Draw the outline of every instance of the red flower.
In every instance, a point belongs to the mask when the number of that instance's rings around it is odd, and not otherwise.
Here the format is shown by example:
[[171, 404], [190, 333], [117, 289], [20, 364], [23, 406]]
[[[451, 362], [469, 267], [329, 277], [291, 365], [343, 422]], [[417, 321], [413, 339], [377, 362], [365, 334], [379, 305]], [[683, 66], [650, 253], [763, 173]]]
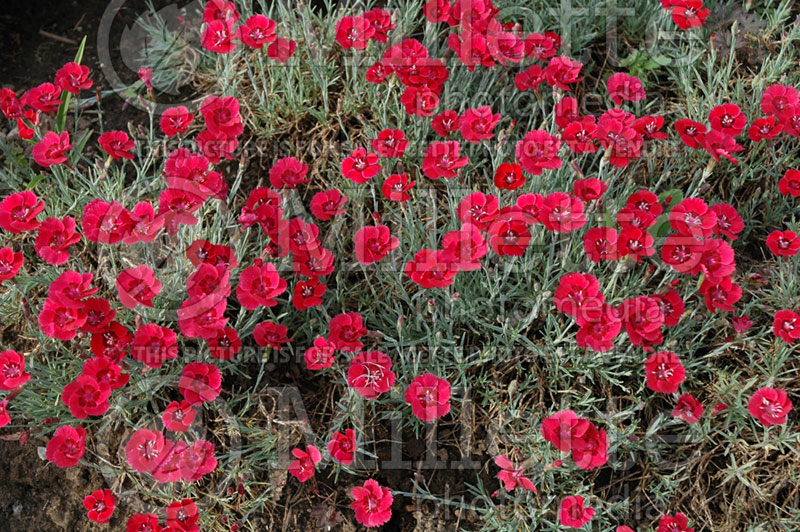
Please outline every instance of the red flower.
[[555, 122], [558, 127], [563, 129], [573, 122], [582, 120], [581, 119], [578, 108], [578, 103], [576, 99], [570, 96], [567, 96], [560, 99], [554, 106]]
[[583, 527], [583, 525], [591, 521], [594, 514], [594, 508], [584, 506], [584, 498], [580, 496], [567, 496], [561, 502], [559, 513], [559, 520], [561, 525], [577, 529]]
[[296, 46], [296, 41], [279, 37], [267, 48], [267, 54], [269, 58], [282, 63], [286, 62], [294, 53]]
[[300, 281], [296, 284], [293, 294], [292, 302], [296, 309], [300, 311], [316, 306], [322, 303], [322, 296], [325, 292], [327, 287], [324, 283], [320, 283], [316, 277], [311, 279]]
[[321, 277], [330, 274], [334, 269], [334, 257], [331, 251], [324, 248], [320, 247], [316, 249], [306, 251], [302, 253], [295, 253], [293, 265], [295, 272], [310, 277]]
[[519, 72], [515, 75], [514, 82], [515, 87], [520, 91], [531, 90], [538, 92], [538, 86], [546, 81], [545, 71], [538, 65], [532, 65], [527, 68]]
[[449, 19], [450, 3], [446, 0], [428, 0], [425, 4], [423, 10], [428, 21], [432, 24], [436, 24], [440, 22], [445, 22]]
[[171, 402], [165, 409], [161, 417], [164, 427], [168, 430], [176, 432], [183, 432], [187, 431], [194, 420], [196, 416], [196, 411], [188, 401], [182, 400], [181, 402], [175, 401]]
[[554, 293], [554, 303], [557, 310], [565, 313], [577, 318], [580, 323], [583, 308], [596, 308], [604, 302], [604, 298], [600, 291], [599, 281], [592, 274], [570, 273], [560, 277], [559, 284]]
[[719, 163], [720, 157], [724, 157], [734, 164], [738, 164], [738, 160], [731, 155], [731, 154], [745, 150], [743, 146], [739, 145], [733, 137], [724, 133], [715, 130], [711, 130], [702, 137], [701, 142], [704, 149]]
[[0, 428], [7, 426], [11, 422], [11, 418], [8, 412], [8, 407], [9, 401], [5, 399], [0, 400]]
[[694, 27], [702, 26], [710, 13], [709, 9], [703, 7], [703, 0], [673, 0], [672, 16], [673, 20], [680, 28], [685, 30]]
[[771, 140], [777, 137], [783, 129], [783, 125], [779, 121], [778, 116], [771, 116], [767, 117], [763, 117], [755, 120], [748, 130], [748, 137], [754, 142], [759, 142], [763, 140]]
[[116, 284], [119, 300], [124, 306], [130, 309], [134, 308], [139, 304], [148, 307], [152, 307], [153, 303], [152, 299], [161, 291], [162, 284], [160, 280], [155, 279], [153, 271], [147, 266], [143, 265], [136, 267], [122, 270], [117, 277]]
[[447, 415], [450, 411], [451, 386], [448, 381], [430, 373], [426, 373], [413, 379], [405, 391], [404, 397], [406, 402], [411, 405], [413, 414], [424, 422], [429, 422]]
[[606, 352], [612, 349], [614, 345], [613, 341], [618, 335], [621, 330], [622, 326], [618, 310], [604, 303], [599, 304], [593, 303], [582, 310], [578, 317], [579, 329], [576, 336], [576, 340], [579, 347], [591, 349], [598, 352]]
[[24, 262], [24, 257], [22, 253], [18, 252], [15, 253], [10, 247], [0, 248], [0, 282], [14, 278], [21, 268]]
[[338, 432], [334, 432], [331, 440], [328, 444], [328, 450], [332, 458], [344, 465], [351, 465], [354, 460], [354, 456], [356, 449], [355, 433], [353, 429], [346, 429], [344, 433]]
[[177, 532], [199, 532], [200, 528], [197, 524], [199, 517], [197, 506], [191, 499], [183, 499], [180, 501], [175, 501], [169, 504], [166, 509], [166, 527], [172, 527]]
[[585, 252], [591, 261], [595, 262], [599, 262], [603, 260], [616, 260], [620, 257], [617, 248], [618, 234], [616, 230], [610, 227], [596, 227], [587, 231], [583, 239]]
[[395, 374], [391, 371], [392, 363], [389, 356], [379, 351], [369, 351], [359, 353], [351, 360], [347, 374], [348, 385], [365, 398], [370, 399], [376, 398], [379, 394], [387, 392], [393, 385], [395, 381]]
[[494, 179], [494, 183], [498, 188], [508, 190], [514, 190], [524, 185], [526, 180], [522, 175], [522, 168], [519, 164], [506, 162], [499, 165], [495, 172]]
[[678, 324], [685, 309], [685, 304], [678, 291], [673, 289], [664, 294], [656, 294], [650, 297], [657, 301], [661, 310], [665, 317], [664, 325], [668, 327], [673, 327]]
[[99, 135], [98, 142], [102, 149], [114, 159], [118, 159], [122, 158], [129, 159], [133, 159], [134, 155], [130, 152], [135, 148], [135, 141], [129, 138], [128, 134], [122, 131], [109, 131]]
[[73, 146], [70, 142], [68, 131], [63, 131], [60, 135], [52, 131], [48, 131], [43, 137], [42, 140], [35, 145], [32, 151], [33, 158], [36, 163], [45, 168], [66, 162], [68, 159], [65, 153], [69, 151]]
[[359, 313], [354, 312], [339, 314], [330, 319], [328, 341], [334, 345], [336, 349], [346, 352], [354, 352], [363, 349], [363, 344], [359, 339], [367, 334], [368, 330], [363, 324], [363, 318]]
[[646, 376], [646, 381], [647, 387], [653, 391], [670, 394], [677, 392], [685, 377], [685, 371], [678, 355], [670, 351], [660, 351], [649, 356], [644, 364]]
[[338, 190], [332, 189], [316, 193], [313, 197], [310, 203], [310, 209], [313, 215], [320, 220], [326, 221], [347, 211], [343, 207], [349, 199]]
[[452, 263], [449, 260], [450, 256], [446, 250], [440, 250], [422, 249], [417, 252], [412, 260], [405, 263], [404, 268], [405, 273], [416, 283], [423, 288], [445, 287], [453, 283], [454, 278], [458, 271], [457, 269], [451, 267]]
[[292, 449], [292, 454], [296, 459], [290, 463], [288, 469], [289, 473], [296, 477], [301, 482], [305, 482], [314, 476], [315, 469], [316, 465], [321, 461], [321, 455], [319, 450], [314, 446], [308, 445], [305, 450], [298, 448]]
[[20, 100], [21, 104], [26, 105], [34, 109], [48, 114], [55, 113], [62, 102], [59, 98], [61, 90], [52, 83], [46, 82], [30, 89], [24, 93]]
[[377, 225], [375, 226], [366, 226], [358, 230], [354, 237], [356, 258], [362, 265], [368, 265], [380, 261], [387, 256], [389, 252], [395, 249], [399, 246], [399, 239], [390, 235], [390, 231], [388, 227], [384, 225]]
[[357, 486], [352, 489], [350, 494], [353, 501], [350, 506], [355, 512], [356, 520], [361, 524], [367, 527], [376, 527], [384, 524], [391, 519], [391, 508], [393, 501], [393, 497], [390, 490], [385, 487], [381, 487], [378, 482], [372, 479], [367, 479], [362, 486]]
[[126, 225], [125, 213], [129, 212], [118, 202], [108, 203], [100, 199], [96, 199], [89, 202], [84, 208], [81, 222], [84, 235], [89, 241], [110, 244], [117, 244], [130, 230]]
[[552, 57], [544, 71], [547, 83], [552, 87], [556, 87], [566, 91], [571, 91], [570, 85], [580, 81], [580, 74], [583, 64], [563, 56]]
[[92, 521], [101, 524], [108, 522], [115, 509], [115, 497], [109, 489], [104, 489], [95, 491], [91, 494], [86, 496], [83, 500], [83, 506], [88, 512], [88, 518]]
[[576, 153], [592, 153], [596, 152], [598, 148], [593, 142], [597, 127], [595, 123], [594, 117], [585, 117], [580, 120], [569, 123], [565, 128], [561, 135], [561, 140], [566, 143], [570, 150]]
[[745, 128], [747, 124], [747, 119], [738, 106], [734, 104], [729, 103], [714, 107], [709, 114], [709, 122], [712, 129], [731, 136], [738, 136]]
[[217, 461], [214, 454], [215, 448], [213, 444], [205, 440], [197, 440], [182, 453], [180, 453], [179, 460], [180, 478], [186, 482], [194, 482], [200, 479], [205, 475], [213, 471], [217, 465]]
[[395, 28], [397, 25], [391, 22], [391, 13], [385, 9], [373, 8], [362, 15], [369, 21], [374, 31], [374, 35], [370, 38], [382, 43], [386, 43], [388, 39], [388, 32]]
[[217, 330], [216, 335], [207, 339], [211, 356], [219, 360], [230, 360], [234, 358], [237, 353], [241, 350], [242, 342], [236, 330], [230, 327], [224, 327]]
[[233, 153], [236, 149], [238, 145], [238, 141], [236, 137], [231, 137], [227, 136], [222, 132], [215, 132], [207, 129], [200, 132], [195, 138], [198, 148], [203, 155], [208, 158], [210, 162], [216, 164], [220, 163], [223, 159], [233, 159]]
[[437, 134], [443, 137], [447, 137], [451, 134], [459, 130], [460, 126], [460, 117], [456, 111], [452, 110], [445, 110], [433, 117], [431, 124], [432, 127]]
[[84, 305], [81, 310], [86, 317], [86, 321], [80, 328], [81, 331], [92, 333], [99, 333], [105, 330], [108, 325], [115, 317], [116, 311], [111, 309], [110, 302], [105, 298], [90, 298], [83, 301]]
[[121, 372], [121, 368], [115, 364], [115, 362], [109, 358], [101, 357], [96, 357], [85, 361], [80, 374], [93, 378], [102, 386], [108, 386], [112, 390], [119, 389], [127, 385], [129, 381], [129, 375]]
[[87, 66], [78, 64], [74, 62], [68, 62], [57, 71], [55, 75], [55, 84], [62, 90], [78, 95], [81, 90], [86, 90], [92, 87], [93, 82], [89, 77], [90, 70]]
[[334, 361], [335, 345], [321, 336], [315, 339], [312, 346], [305, 351], [304, 358], [307, 368], [312, 371], [316, 371], [330, 367]]
[[460, 146], [458, 142], [454, 141], [447, 141], [443, 142], [433, 142], [427, 147], [422, 164], [422, 169], [425, 176], [431, 179], [448, 178], [455, 178], [459, 169], [467, 165], [469, 161], [468, 156], [460, 157]]
[[689, 119], [680, 119], [675, 124], [675, 128], [684, 144], [690, 148], [695, 149], [700, 149], [700, 144], [704, 137], [707, 130], [706, 126], [701, 123], [693, 121]]
[[694, 528], [688, 527], [688, 519], [683, 513], [676, 513], [674, 516], [666, 515], [661, 516], [659, 520], [658, 527], [656, 532], [694, 532]]
[[527, 223], [520, 217], [516, 217], [512, 215], [503, 215], [499, 216], [493, 220], [487, 229], [489, 233], [489, 242], [493, 250], [497, 255], [504, 256], [520, 256], [524, 254], [530, 242], [531, 238]]
[[501, 118], [500, 114], [492, 114], [492, 110], [490, 106], [483, 106], [478, 108], [472, 108], [466, 109], [459, 119], [459, 129], [464, 139], [469, 142], [476, 143], [494, 137], [492, 131]]
[[502, 481], [504, 489], [509, 493], [518, 487], [522, 489], [536, 493], [536, 489], [532, 482], [528, 477], [524, 475], [526, 467], [525, 461], [516, 467], [505, 455], [498, 455], [494, 460], [495, 464], [502, 469], [497, 474], [498, 480]]
[[703, 407], [691, 394], [685, 393], [680, 396], [678, 402], [672, 412], [673, 417], [683, 419], [686, 423], [693, 424], [698, 422], [704, 411]]
[[607, 436], [604, 430], [597, 428], [586, 420], [581, 420], [588, 425], [582, 433], [580, 428], [573, 437], [572, 448], [572, 458], [576, 466], [585, 470], [591, 470], [602, 466], [608, 462], [608, 443]]
[[72, 339], [76, 336], [78, 329], [84, 326], [87, 320], [87, 316], [83, 308], [78, 308], [66, 306], [52, 298], [48, 298], [45, 302], [43, 308], [38, 317], [39, 326], [43, 334], [56, 339], [67, 341]]
[[671, 227], [681, 235], [691, 236], [698, 239], [709, 237], [713, 235], [717, 225], [717, 217], [714, 211], [700, 198], [685, 198], [669, 212], [669, 220]]
[[565, 193], [561, 192], [555, 192], [545, 197], [543, 203], [539, 219], [545, 226], [548, 230], [563, 233], [568, 233], [582, 227], [586, 222], [586, 218], [584, 214], [584, 204], [578, 197], [572, 197]]
[[779, 310], [774, 314], [773, 325], [773, 330], [774, 334], [785, 341], [790, 344], [794, 343], [800, 336], [800, 314], [790, 310]]
[[558, 42], [554, 39], [552, 34], [547, 33], [543, 35], [538, 33], [532, 33], [525, 36], [525, 55], [529, 57], [532, 56], [540, 61], [544, 61], [555, 55], [559, 46]]
[[66, 425], [58, 428], [46, 446], [46, 457], [49, 462], [53, 463], [60, 468], [67, 468], [77, 465], [85, 452], [85, 444], [86, 432], [84, 428], [79, 426], [75, 427]]
[[123, 227], [124, 233], [122, 238], [122, 242], [129, 245], [141, 242], [146, 243], [152, 242], [163, 227], [165, 219], [164, 215], [156, 215], [153, 205], [143, 200], [135, 205], [133, 211], [123, 210], [120, 216], [119, 224]]
[[92, 334], [90, 345], [93, 354], [97, 357], [106, 357], [114, 361], [119, 361], [128, 353], [130, 344], [132, 340], [132, 336], [126, 327], [117, 322], [112, 321], [103, 332]]
[[792, 169], [786, 171], [783, 177], [778, 181], [778, 188], [780, 193], [785, 196], [800, 197], [800, 170]]
[[281, 278], [275, 266], [271, 263], [265, 263], [260, 259], [255, 259], [253, 266], [244, 269], [240, 275], [236, 293], [241, 305], [248, 310], [254, 310], [260, 306], [272, 307], [278, 304], [275, 298], [282, 294], [287, 288], [287, 282]]
[[641, 262], [641, 257], [652, 256], [655, 252], [653, 236], [648, 232], [635, 227], [626, 227], [620, 233], [618, 239], [618, 244], [619, 256], [622, 257], [630, 255], [636, 262]]
[[768, 115], [779, 115], [787, 108], [800, 103], [800, 96], [798, 92], [794, 87], [777, 84], [773, 84], [768, 87], [762, 95], [760, 103], [762, 112]]
[[608, 155], [608, 161], [613, 165], [621, 168], [627, 166], [631, 160], [640, 157], [644, 138], [633, 127], [633, 121], [629, 124], [611, 117], [600, 117], [594, 137], [605, 150]]
[[788, 414], [792, 409], [792, 403], [785, 391], [767, 387], [762, 387], [753, 394], [748, 403], [748, 410], [752, 416], [759, 420], [765, 426], [781, 425], [786, 423]]
[[460, 201], [457, 207], [457, 215], [459, 220], [463, 223], [469, 223], [481, 230], [486, 230], [491, 221], [495, 219], [498, 213], [499, 202], [496, 196], [490, 194], [488, 195], [479, 192], [475, 192], [470, 194]]
[[645, 115], [637, 119], [633, 124], [633, 128], [641, 135], [646, 138], [655, 139], [665, 139], [669, 136], [664, 132], [660, 131], [664, 124], [664, 118], [660, 116]]
[[230, 19], [235, 22], [239, 20], [240, 16], [233, 1], [225, 0], [207, 0], [203, 13], [203, 22], [211, 22], [214, 20], [221, 20]]
[[194, 114], [190, 113], [185, 106], [169, 107], [162, 115], [159, 124], [162, 131], [166, 136], [170, 137], [186, 131], [194, 118]]
[[722, 279], [705, 279], [702, 283], [699, 289], [699, 293], [703, 294], [707, 308], [712, 312], [716, 312], [717, 309], [730, 312], [734, 310], [733, 305], [741, 299], [742, 293], [742, 288], [733, 282], [731, 277], [726, 277]]
[[769, 234], [766, 243], [772, 253], [779, 257], [786, 256], [792, 256], [796, 255], [800, 249], [800, 237], [793, 231], [788, 230], [784, 231], [775, 231]]
[[725, 203], [718, 203], [709, 208], [717, 215], [717, 221], [714, 236], [724, 236], [732, 240], [736, 240], [739, 234], [745, 227], [743, 219], [732, 205]]
[[481, 267], [479, 260], [487, 254], [488, 250], [488, 245], [482, 234], [478, 228], [472, 224], [467, 223], [462, 225], [460, 229], [446, 233], [442, 239], [442, 247], [449, 263], [458, 271], [470, 271], [478, 269]]
[[619, 72], [612, 75], [608, 80], [606, 86], [611, 99], [617, 106], [621, 105], [623, 101], [631, 101], [633, 102], [642, 100], [646, 98], [646, 93], [639, 78], [627, 74], [622, 72]]
[[665, 317], [657, 300], [647, 296], [640, 296], [624, 300], [619, 307], [620, 316], [631, 343], [636, 346], [641, 346], [648, 350], [651, 346], [663, 343], [663, 337], [661, 329], [665, 321]]
[[341, 169], [344, 177], [356, 183], [362, 184], [367, 182], [380, 172], [381, 168], [378, 155], [372, 152], [368, 152], [362, 147], [355, 150], [346, 158], [342, 162]]
[[164, 327], [154, 324], [144, 324], [137, 329], [131, 344], [131, 356], [136, 360], [150, 367], [155, 368], [161, 367], [164, 361], [177, 358], [178, 351], [177, 336], [175, 332], [168, 327]]
[[220, 394], [221, 376], [219, 369], [215, 365], [198, 362], [193, 362], [188, 364], [183, 368], [179, 384], [179, 390], [187, 402], [192, 405], [196, 405], [207, 402], [211, 402]]
[[263, 321], [255, 326], [253, 333], [254, 339], [259, 346], [264, 347], [268, 346], [274, 349], [279, 350], [283, 348], [283, 344], [293, 341], [287, 337], [288, 329], [286, 326], [269, 321]]
[[587, 179], [581, 179], [576, 181], [573, 186], [573, 195], [585, 202], [601, 199], [607, 188], [606, 183], [596, 178], [589, 178]]
[[9, 120], [18, 119], [23, 116], [23, 107], [13, 90], [9, 88], [4, 87], [0, 89], [0, 109]]
[[390, 175], [384, 182], [382, 186], [382, 194], [388, 199], [392, 201], [404, 202], [412, 198], [408, 192], [413, 188], [416, 183], [416, 180], [409, 181], [407, 173]]
[[25, 360], [23, 355], [12, 350], [6, 350], [0, 354], [0, 390], [12, 391], [28, 382], [32, 375], [24, 372], [25, 368]]
[[517, 142], [515, 150], [515, 154], [516, 160], [520, 163], [524, 170], [533, 175], [541, 175], [544, 169], [556, 169], [561, 167], [562, 163], [561, 159], [557, 156], [561, 141], [556, 137], [551, 135], [543, 130], [534, 130], [527, 133], [523, 139]]
[[216, 135], [231, 138], [240, 135], [243, 131], [242, 118], [240, 114], [240, 105], [238, 99], [233, 96], [220, 97], [216, 95], [208, 95], [201, 104], [200, 111], [206, 124], [207, 130]]
[[80, 241], [81, 235], [75, 232], [76, 223], [72, 217], [65, 217], [62, 219], [52, 217], [46, 219], [39, 228], [34, 246], [34, 248], [39, 256], [48, 263], [54, 265], [60, 265], [66, 262], [69, 258], [70, 254], [67, 248], [72, 245]]
[[399, 129], [384, 129], [378, 133], [377, 138], [371, 142], [373, 150], [383, 157], [388, 158], [400, 158], [409, 145], [409, 141], [406, 139], [403, 131]]
[[690, 273], [694, 274], [699, 271], [699, 266], [704, 248], [704, 243], [692, 236], [680, 235], [671, 235], [666, 238], [661, 250], [661, 256], [663, 261], [677, 271], [683, 273]]
[[262, 14], [256, 14], [247, 18], [245, 22], [238, 27], [238, 38], [246, 45], [256, 49], [262, 49], [265, 44], [273, 41], [277, 38], [275, 32], [276, 26], [276, 22]]
[[310, 182], [310, 178], [306, 178], [309, 167], [294, 157], [287, 157], [278, 160], [270, 170], [269, 175], [270, 183], [274, 188], [279, 189], [285, 188], [294, 189], [297, 185]]
[[235, 49], [236, 45], [233, 40], [236, 35], [236, 31], [234, 27], [235, 22], [232, 18], [222, 19], [218, 19], [208, 22], [202, 34], [201, 45], [207, 50], [213, 52], [226, 54], [231, 52]]
[[375, 34], [375, 30], [369, 20], [361, 16], [355, 17], [345, 16], [337, 22], [336, 29], [336, 40], [343, 48], [360, 50], [366, 48], [369, 40]]
[[126, 523], [126, 532], [163, 532], [163, 528], [158, 523], [158, 516], [154, 514], [133, 514]]
[[110, 406], [108, 400], [110, 396], [111, 389], [108, 383], [100, 383], [94, 378], [90, 376], [82, 374], [65, 386], [61, 399], [64, 404], [69, 407], [71, 414], [78, 419], [87, 419], [88, 416], [100, 416], [104, 414]]

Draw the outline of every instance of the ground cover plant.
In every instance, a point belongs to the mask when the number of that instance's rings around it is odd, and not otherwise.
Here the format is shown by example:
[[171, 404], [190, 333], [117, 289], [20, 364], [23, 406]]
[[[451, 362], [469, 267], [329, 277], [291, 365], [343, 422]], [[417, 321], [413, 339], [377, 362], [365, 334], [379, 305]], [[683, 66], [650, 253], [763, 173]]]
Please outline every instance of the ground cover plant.
[[[137, 77], [100, 89], [100, 72], [84, 63], [87, 40], [76, 47], [74, 59], [25, 90], [0, 89], [0, 108], [5, 117], [0, 170], [0, 424], [5, 444], [37, 448], [41, 467], [88, 471], [80, 522], [64, 529], [138, 532], [268, 530], [598, 530], [603, 531], [800, 530], [800, 438], [798, 434], [800, 307], [798, 203], [800, 199], [800, 8], [791, 1], [704, 2], [696, 0], [571, 1], [407, 0], [301, 3], [214, 0], [187, 5], [171, 23], [154, 5], [142, 21]], [[124, 101], [140, 119], [122, 124], [114, 117]]]

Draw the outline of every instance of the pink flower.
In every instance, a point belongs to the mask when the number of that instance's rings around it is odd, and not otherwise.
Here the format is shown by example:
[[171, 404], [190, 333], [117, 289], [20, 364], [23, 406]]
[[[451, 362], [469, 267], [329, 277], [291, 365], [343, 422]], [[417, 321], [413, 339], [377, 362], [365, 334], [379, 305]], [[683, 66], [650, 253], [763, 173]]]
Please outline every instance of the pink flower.
[[354, 460], [354, 454], [356, 450], [356, 446], [355, 433], [353, 429], [346, 429], [344, 433], [338, 432], [334, 432], [331, 440], [328, 445], [328, 450], [332, 458], [344, 465], [351, 465]]
[[391, 370], [392, 364], [389, 356], [379, 351], [370, 351], [357, 354], [351, 361], [347, 374], [348, 385], [366, 399], [374, 399], [380, 394], [389, 391], [395, 381], [395, 375]]
[[495, 464], [502, 469], [497, 474], [498, 479], [503, 482], [504, 488], [506, 491], [510, 492], [518, 488], [536, 493], [536, 489], [531, 480], [524, 474], [526, 467], [526, 463], [524, 462], [517, 466], [512, 463], [506, 455], [499, 455], [494, 460]]
[[786, 423], [788, 414], [792, 409], [792, 403], [785, 391], [767, 387], [762, 387], [753, 394], [748, 403], [748, 410], [752, 416], [759, 420], [764, 425], [768, 427], [774, 425], [781, 425]]
[[623, 101], [631, 101], [633, 102], [642, 100], [646, 98], [646, 94], [640, 79], [622, 72], [611, 75], [607, 82], [607, 90], [612, 101], [617, 105], [621, 105]]
[[350, 506], [355, 512], [356, 520], [361, 524], [367, 527], [376, 527], [384, 524], [391, 519], [391, 508], [393, 501], [393, 497], [390, 490], [385, 487], [381, 487], [378, 482], [372, 479], [367, 479], [362, 486], [357, 486], [352, 489], [350, 494], [353, 501]]
[[361, 264], [368, 265], [380, 261], [388, 255], [388, 253], [399, 246], [399, 239], [390, 235], [390, 231], [388, 227], [384, 225], [376, 225], [363, 227], [357, 231], [354, 237], [356, 257]]
[[130, 467], [139, 472], [149, 472], [156, 468], [163, 459], [164, 441], [164, 437], [162, 433], [143, 428], [134, 432], [125, 447], [126, 458]]
[[447, 415], [450, 410], [451, 385], [448, 381], [430, 373], [426, 373], [421, 376], [414, 378], [406, 389], [404, 395], [406, 403], [411, 405], [413, 414], [424, 422], [429, 422]]
[[179, 382], [179, 390], [187, 402], [192, 405], [199, 405], [199, 404], [212, 401], [218, 397], [220, 393], [222, 377], [219, 370], [215, 365], [199, 362], [193, 362], [188, 364], [183, 368]]
[[319, 450], [314, 446], [308, 445], [305, 450], [298, 448], [292, 449], [292, 454], [296, 459], [290, 464], [288, 469], [289, 473], [296, 477], [301, 482], [305, 482], [313, 477], [316, 465], [321, 461], [321, 455]]
[[152, 269], [145, 265], [122, 270], [117, 277], [116, 281], [116, 285], [120, 302], [129, 309], [133, 309], [140, 304], [147, 307], [153, 307], [153, 298], [161, 291], [162, 285], [161, 281], [155, 279]]
[[672, 412], [673, 417], [679, 418], [690, 424], [693, 424], [698, 422], [704, 411], [702, 404], [697, 401], [691, 394], [686, 393], [680, 396], [678, 402]]
[[43, 137], [42, 140], [35, 145], [32, 151], [33, 158], [36, 163], [45, 168], [66, 162], [69, 158], [65, 155], [73, 146], [70, 142], [69, 134], [66, 130], [59, 134], [49, 130]]
[[309, 370], [315, 371], [330, 367], [334, 361], [334, 357], [335, 347], [323, 337], [320, 336], [315, 339], [312, 346], [305, 351], [304, 355], [304, 359]]
[[53, 463], [60, 468], [67, 468], [77, 465], [85, 452], [85, 446], [86, 432], [84, 428], [79, 426], [75, 427], [65, 425], [58, 428], [46, 446], [46, 457], [49, 462]]
[[559, 514], [559, 520], [561, 525], [573, 528], [581, 528], [585, 524], [590, 522], [594, 514], [594, 509], [584, 505], [584, 498], [581, 496], [569, 496], [564, 498], [561, 502]]

